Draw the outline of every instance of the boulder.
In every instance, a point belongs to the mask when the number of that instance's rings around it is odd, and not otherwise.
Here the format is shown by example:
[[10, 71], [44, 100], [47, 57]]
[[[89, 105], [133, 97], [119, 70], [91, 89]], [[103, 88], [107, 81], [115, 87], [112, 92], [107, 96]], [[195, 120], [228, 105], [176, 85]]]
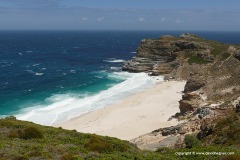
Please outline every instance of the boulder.
[[172, 136], [164, 139], [159, 142], [158, 144], [158, 148], [163, 147], [174, 148], [179, 145], [179, 144], [181, 141], [181, 137], [178, 135], [174, 136]]
[[240, 113], [240, 101], [237, 105], [236, 103], [236, 107], [235, 111], [238, 113]]
[[240, 61], [240, 52], [236, 52], [238, 53], [235, 53], [234, 57]]
[[213, 115], [214, 114], [214, 110], [213, 112], [210, 108], [204, 107], [200, 107], [202, 108], [198, 108], [194, 113], [194, 115], [197, 115], [198, 113], [198, 117], [201, 119], [208, 115]]
[[194, 107], [192, 105], [190, 101], [182, 100], [180, 100], [179, 103], [179, 107], [181, 114], [184, 114], [188, 112], [194, 111]]
[[206, 83], [204, 79], [204, 77], [203, 77], [198, 74], [191, 74], [189, 78], [186, 83], [185, 87], [184, 88], [184, 93], [191, 92], [198, 90], [203, 87]]
[[166, 136], [178, 133], [178, 131], [180, 128], [180, 126], [174, 126], [170, 127], [164, 128], [162, 130], [162, 135], [165, 136]]

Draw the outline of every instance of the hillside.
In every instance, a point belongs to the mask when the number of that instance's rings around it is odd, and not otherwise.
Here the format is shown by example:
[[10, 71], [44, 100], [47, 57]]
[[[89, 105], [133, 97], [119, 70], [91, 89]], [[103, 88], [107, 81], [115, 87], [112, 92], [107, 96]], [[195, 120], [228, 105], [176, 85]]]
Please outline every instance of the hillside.
[[[232, 45], [210, 40], [207, 40], [192, 34], [183, 34], [178, 37], [168, 36], [163, 36], [158, 39], [146, 39], [142, 40], [137, 51], [136, 57], [124, 64], [123, 70], [131, 72], [146, 72], [153, 76], [164, 75], [166, 80], [183, 80], [187, 81], [183, 93], [182, 100], [179, 101], [179, 106], [180, 112], [171, 118], [176, 118], [179, 120], [183, 120], [183, 123], [179, 125], [166, 128], [161, 128], [133, 140], [131, 141], [143, 149], [155, 150], [159, 147], [165, 146], [173, 148], [180, 148], [185, 146], [184, 141], [185, 136], [190, 134], [202, 141], [214, 135], [218, 137], [221, 133], [215, 134], [216, 127], [220, 120], [225, 121], [229, 115], [236, 114], [239, 116], [240, 98], [240, 49], [239, 45]], [[236, 138], [238, 136], [239, 125], [235, 125], [235, 130], [236, 129], [232, 136]], [[231, 128], [231, 123], [224, 122], [225, 127], [221, 131]], [[234, 144], [240, 144], [240, 140], [237, 138]], [[150, 139], [150, 143], [144, 143], [145, 139]], [[236, 119], [236, 123], [239, 124], [239, 117]]]
[[0, 119], [0, 160], [14, 160], [37, 159], [54, 159], [58, 160], [87, 159], [85, 160], [92, 159], [140, 159], [138, 160], [145, 159], [160, 159], [162, 156], [152, 152], [144, 151], [139, 150], [138, 148], [126, 141], [124, 141], [114, 138], [88, 134], [79, 133], [75, 131], [70, 131], [59, 128], [48, 127], [35, 124], [30, 122], [26, 122], [17, 120], [13, 117], [9, 117], [4, 119]]
[[[237, 130], [234, 126], [239, 126], [239, 120], [240, 116], [239, 114], [234, 117], [230, 117], [230, 121], [226, 120], [232, 124], [230, 129], [234, 128], [236, 129], [225, 133], [230, 137], [223, 139], [228, 141], [224, 146], [218, 138], [221, 140], [221, 136], [226, 136], [221, 134], [222, 130], [226, 127], [226, 121], [221, 121], [218, 126], [216, 134], [212, 134], [211, 138], [204, 140], [208, 145], [203, 144], [203, 142], [197, 143], [195, 139], [191, 139], [185, 143], [188, 144], [188, 148], [178, 148], [172, 149], [164, 147], [160, 147], [156, 152], [140, 150], [131, 143], [114, 138], [88, 134], [79, 133], [75, 131], [63, 130], [65, 129], [42, 126], [29, 122], [16, 120], [14, 117], [8, 117], [4, 119], [0, 119], [0, 159], [3, 160], [53, 160], [120, 160], [172, 160], [181, 158], [194, 159], [218, 159], [221, 157], [225, 159], [240, 159], [236, 155], [240, 155], [239, 147], [239, 127]], [[234, 153], [235, 155], [227, 156], [219, 155], [180, 155], [180, 153], [188, 153], [190, 152], [196, 152], [200, 153], [211, 152], [225, 152]], [[235, 132], [238, 136], [234, 136]]]

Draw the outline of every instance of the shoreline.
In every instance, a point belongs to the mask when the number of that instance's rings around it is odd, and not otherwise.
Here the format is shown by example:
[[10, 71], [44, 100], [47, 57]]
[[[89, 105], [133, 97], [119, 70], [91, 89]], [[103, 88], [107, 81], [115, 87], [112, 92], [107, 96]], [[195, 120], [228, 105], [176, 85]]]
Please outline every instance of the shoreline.
[[181, 99], [182, 95], [181, 91], [183, 91], [186, 81], [163, 81], [155, 84], [154, 86], [139, 93], [136, 93], [103, 108], [92, 111], [79, 116], [62, 123], [54, 125], [56, 127], [60, 127], [71, 130], [75, 129], [79, 132], [96, 134], [106, 136], [114, 137], [125, 140], [130, 140], [145, 134], [151, 132], [156, 129], [176, 125], [180, 122], [175, 119], [168, 121], [170, 117], [179, 111], [179, 106], [178, 101]]

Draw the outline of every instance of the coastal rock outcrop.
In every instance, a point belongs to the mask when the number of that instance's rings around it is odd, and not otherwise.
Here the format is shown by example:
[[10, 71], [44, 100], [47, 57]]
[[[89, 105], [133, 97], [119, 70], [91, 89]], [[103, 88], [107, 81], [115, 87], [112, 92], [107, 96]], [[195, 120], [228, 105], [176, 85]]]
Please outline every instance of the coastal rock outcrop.
[[191, 103], [190, 101], [182, 100], [180, 100], [179, 103], [179, 107], [181, 114], [185, 114], [185, 113], [194, 111], [194, 107]]
[[[202, 39], [194, 35], [188, 34], [184, 35], [183, 33], [182, 38], [178, 38], [171, 36], [163, 36], [158, 39], [145, 39], [141, 41], [140, 45], [137, 50], [137, 55], [131, 60], [124, 63], [122, 70], [132, 72], [146, 72], [152, 75], [169, 74], [183, 64], [187, 59], [187, 57], [194, 60], [194, 58], [197, 59], [208, 62], [212, 62], [214, 60], [213, 56], [209, 55], [210, 50], [212, 49], [208, 44], [203, 41], [198, 41]], [[192, 41], [192, 39], [197, 39], [197, 41]]]
[[[124, 63], [122, 68], [124, 71], [135, 72], [146, 72], [154, 76], [161, 75], [165, 75], [166, 79], [181, 79], [187, 81], [184, 91], [185, 94], [201, 90], [207, 96], [206, 100], [211, 102], [220, 100], [223, 101], [231, 99], [231, 101], [237, 98], [237, 96], [240, 91], [240, 86], [239, 82], [240, 76], [240, 61], [238, 60], [240, 47], [232, 45], [224, 44], [219, 42], [206, 40], [195, 35], [187, 33], [188, 34], [183, 34], [179, 37], [167, 36], [163, 36], [158, 39], [146, 39], [142, 40], [139, 47], [138, 47], [136, 56], [131, 60]], [[191, 109], [191, 107], [184, 101], [180, 101], [184, 112], [184, 108]]]
[[[232, 102], [239, 98], [240, 92], [240, 51], [240, 45], [230, 45], [215, 41], [209, 41], [195, 35], [187, 33], [179, 36], [181, 37], [163, 36], [158, 39], [146, 39], [142, 40], [138, 49], [136, 56], [131, 60], [124, 63], [123, 68], [124, 71], [135, 72], [146, 72], [153, 76], [164, 75], [166, 80], [177, 79], [186, 80], [182, 98], [179, 102], [179, 106], [180, 112], [174, 116], [180, 120], [184, 120], [184, 123], [174, 126], [166, 128], [161, 128], [150, 133], [142, 136], [133, 140], [132, 142], [145, 149], [151, 149], [165, 145], [169, 147], [180, 146], [183, 141], [183, 136], [186, 134], [197, 133], [199, 139], [203, 138], [212, 133], [212, 128], [217, 122], [217, 120], [225, 117], [229, 111], [235, 110], [236, 112], [240, 112], [240, 104], [233, 105]], [[144, 137], [153, 140], [148, 144], [143, 144]], [[172, 137], [175, 141], [169, 141]]]

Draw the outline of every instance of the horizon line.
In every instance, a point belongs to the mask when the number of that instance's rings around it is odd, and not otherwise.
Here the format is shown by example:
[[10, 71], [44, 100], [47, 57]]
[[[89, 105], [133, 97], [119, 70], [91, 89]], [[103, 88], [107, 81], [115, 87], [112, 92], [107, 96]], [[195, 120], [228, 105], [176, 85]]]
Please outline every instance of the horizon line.
[[90, 29], [0, 29], [0, 32], [5, 31], [151, 31], [168, 32], [240, 32], [240, 30], [163, 30], [165, 29], [159, 30], [151, 30], [135, 29], [128, 29], [130, 30], [124, 29], [102, 29], [98, 30]]

